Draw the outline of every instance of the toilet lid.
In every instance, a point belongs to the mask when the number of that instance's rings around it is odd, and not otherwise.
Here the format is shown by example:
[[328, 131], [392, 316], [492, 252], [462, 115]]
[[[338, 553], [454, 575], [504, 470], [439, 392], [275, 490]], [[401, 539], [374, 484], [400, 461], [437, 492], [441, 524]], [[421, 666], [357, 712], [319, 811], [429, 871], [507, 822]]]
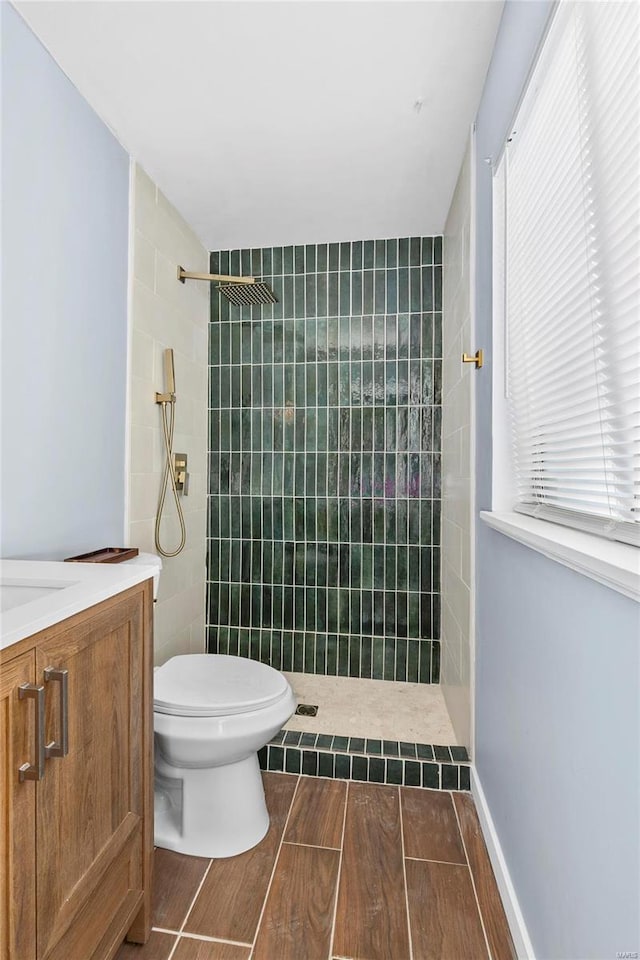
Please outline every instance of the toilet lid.
[[282, 674], [265, 664], [242, 657], [216, 654], [191, 654], [172, 657], [154, 672], [154, 710], [160, 713], [184, 716], [228, 716], [264, 708], [281, 699], [288, 689], [288, 682]]

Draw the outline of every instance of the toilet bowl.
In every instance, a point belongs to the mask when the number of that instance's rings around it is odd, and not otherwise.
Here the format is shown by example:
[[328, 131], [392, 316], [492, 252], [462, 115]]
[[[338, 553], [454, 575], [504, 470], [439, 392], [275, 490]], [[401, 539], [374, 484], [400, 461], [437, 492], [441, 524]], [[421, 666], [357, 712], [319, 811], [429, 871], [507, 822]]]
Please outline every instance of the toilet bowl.
[[257, 753], [283, 725], [296, 708], [296, 701], [289, 683], [281, 673], [262, 663], [241, 657], [213, 654], [191, 654], [172, 658], [154, 672], [155, 800], [155, 842], [158, 846], [190, 855], [214, 858], [233, 856], [253, 847], [266, 835], [269, 823]]

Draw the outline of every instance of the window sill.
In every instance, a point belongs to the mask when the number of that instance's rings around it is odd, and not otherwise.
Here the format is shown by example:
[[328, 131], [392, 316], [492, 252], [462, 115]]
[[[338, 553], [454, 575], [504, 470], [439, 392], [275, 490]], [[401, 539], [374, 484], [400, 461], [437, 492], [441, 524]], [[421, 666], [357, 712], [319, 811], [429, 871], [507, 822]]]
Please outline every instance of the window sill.
[[487, 525], [501, 533], [586, 576], [640, 603], [640, 551], [637, 547], [612, 541], [550, 522], [515, 513], [499, 513], [481, 510], [480, 517]]

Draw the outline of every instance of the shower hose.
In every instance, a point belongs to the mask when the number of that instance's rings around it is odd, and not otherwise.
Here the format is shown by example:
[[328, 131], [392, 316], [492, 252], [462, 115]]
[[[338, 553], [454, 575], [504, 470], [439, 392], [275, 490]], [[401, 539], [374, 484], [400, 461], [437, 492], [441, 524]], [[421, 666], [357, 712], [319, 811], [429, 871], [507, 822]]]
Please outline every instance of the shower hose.
[[[183, 549], [186, 542], [186, 527], [177, 489], [175, 471], [172, 466], [174, 425], [175, 421], [175, 401], [164, 401], [160, 402], [165, 451], [165, 463], [158, 504], [155, 526], [155, 545], [158, 553], [165, 557], [176, 557]], [[167, 550], [161, 545], [160, 526], [166, 497], [169, 478], [170, 480], [180, 526], [180, 544], [174, 551]], [[170, 412], [168, 416], [166, 407], [170, 407]]]

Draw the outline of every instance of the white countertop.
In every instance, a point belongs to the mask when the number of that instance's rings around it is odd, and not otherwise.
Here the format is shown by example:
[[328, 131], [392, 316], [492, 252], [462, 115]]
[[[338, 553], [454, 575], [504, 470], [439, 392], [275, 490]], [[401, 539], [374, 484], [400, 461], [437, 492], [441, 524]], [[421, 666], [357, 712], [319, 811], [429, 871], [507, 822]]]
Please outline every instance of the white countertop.
[[67, 563], [56, 561], [0, 560], [0, 589], [4, 594], [3, 601], [11, 605], [0, 614], [0, 649], [3, 649], [152, 577], [156, 571], [153, 567], [138, 563], [103, 564], [83, 563]]

